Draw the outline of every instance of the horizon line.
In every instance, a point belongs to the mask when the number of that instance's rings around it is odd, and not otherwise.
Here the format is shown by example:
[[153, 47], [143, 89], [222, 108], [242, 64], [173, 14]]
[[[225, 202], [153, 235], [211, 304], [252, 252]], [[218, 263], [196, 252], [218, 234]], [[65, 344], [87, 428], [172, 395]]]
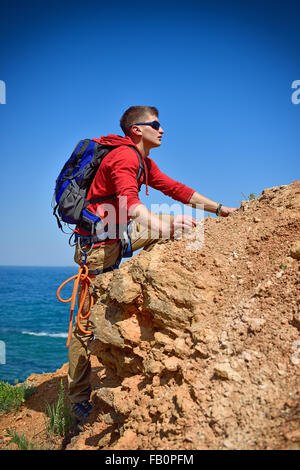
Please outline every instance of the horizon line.
[[74, 267], [78, 266], [78, 265], [74, 263], [74, 265], [21, 265], [13, 264], [9, 265], [5, 264], [4, 265], [0, 264], [0, 267], [39, 267], [44, 268], [42, 267], [49, 268], [65, 268]]

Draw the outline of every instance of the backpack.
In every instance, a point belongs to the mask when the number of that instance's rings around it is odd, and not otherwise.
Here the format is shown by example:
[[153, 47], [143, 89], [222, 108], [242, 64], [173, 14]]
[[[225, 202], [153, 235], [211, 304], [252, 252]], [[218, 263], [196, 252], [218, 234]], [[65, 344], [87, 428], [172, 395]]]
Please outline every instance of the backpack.
[[[89, 204], [98, 203], [110, 199], [116, 199], [116, 194], [109, 195], [99, 198], [87, 199], [87, 195], [93, 180], [100, 165], [107, 154], [118, 146], [105, 146], [92, 139], [85, 139], [79, 141], [71, 156], [67, 161], [61, 171], [56, 181], [54, 196], [56, 203], [52, 213], [56, 217], [59, 228], [63, 231], [62, 222], [80, 227], [92, 235], [96, 234], [97, 223], [101, 222], [101, 218], [86, 208]], [[145, 171], [141, 156], [138, 151], [134, 146], [128, 145], [135, 150], [139, 157], [139, 168], [137, 176], [137, 180], [140, 188], [140, 179], [143, 171]]]

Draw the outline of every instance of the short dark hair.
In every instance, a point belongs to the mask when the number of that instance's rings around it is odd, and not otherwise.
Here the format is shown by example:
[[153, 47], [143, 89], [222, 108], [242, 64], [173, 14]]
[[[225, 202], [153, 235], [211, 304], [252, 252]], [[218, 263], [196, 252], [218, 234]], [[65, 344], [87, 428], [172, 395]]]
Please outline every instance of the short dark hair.
[[129, 135], [130, 128], [134, 123], [144, 121], [142, 120], [146, 119], [148, 114], [152, 114], [158, 117], [159, 115], [157, 108], [149, 106], [132, 106], [126, 110], [122, 116], [120, 120], [120, 125], [125, 135]]

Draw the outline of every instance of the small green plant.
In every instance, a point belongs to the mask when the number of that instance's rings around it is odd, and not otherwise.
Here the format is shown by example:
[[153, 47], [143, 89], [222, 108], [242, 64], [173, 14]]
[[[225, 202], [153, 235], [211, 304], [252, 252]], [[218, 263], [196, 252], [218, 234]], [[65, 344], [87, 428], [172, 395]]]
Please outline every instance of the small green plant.
[[286, 265], [281, 264], [280, 267], [282, 270], [286, 270], [288, 266]]
[[46, 411], [49, 417], [49, 421], [46, 425], [47, 432], [49, 436], [55, 435], [64, 436], [69, 432], [74, 425], [75, 422], [70, 409], [65, 403], [64, 390], [63, 384], [61, 379], [58, 400], [52, 407], [49, 403], [46, 403]]
[[9, 444], [13, 443], [17, 446], [19, 450], [37, 450], [32, 442], [28, 441], [24, 433], [20, 434], [18, 434], [16, 430], [10, 431], [12, 430], [7, 429], [6, 432], [7, 432], [6, 437], [10, 437], [10, 439], [8, 443]]
[[255, 193], [250, 193], [248, 197], [247, 197], [243, 192], [241, 193], [245, 200], [249, 200], [250, 201], [256, 198], [256, 197]]
[[2, 381], [0, 383], [0, 413], [18, 409], [19, 406], [26, 401], [27, 398], [31, 395], [33, 391], [33, 387], [32, 387], [25, 383], [18, 385], [12, 385], [6, 382]]

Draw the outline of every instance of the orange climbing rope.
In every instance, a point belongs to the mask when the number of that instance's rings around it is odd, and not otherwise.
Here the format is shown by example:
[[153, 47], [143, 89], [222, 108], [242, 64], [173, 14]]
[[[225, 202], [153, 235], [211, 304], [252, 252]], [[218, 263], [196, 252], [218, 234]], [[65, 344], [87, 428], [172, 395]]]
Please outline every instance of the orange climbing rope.
[[[81, 283], [81, 292], [77, 316], [77, 323], [79, 330], [85, 334], [93, 335], [93, 333], [84, 329], [80, 324], [80, 320], [86, 320], [89, 318], [94, 301], [93, 297], [90, 295], [90, 303], [89, 310], [84, 316], [82, 313], [82, 309], [85, 302], [91, 281], [90, 277], [88, 277], [88, 267], [85, 265], [79, 267], [78, 274], [71, 277], [65, 281], [61, 284], [57, 291], [57, 296], [58, 300], [64, 303], [71, 302], [70, 315], [69, 327], [68, 338], [66, 345], [67, 348], [70, 342], [73, 320], [73, 316], [79, 284]], [[63, 287], [74, 279], [74, 285], [72, 295], [69, 299], [62, 299], [60, 296], [60, 292]]]

